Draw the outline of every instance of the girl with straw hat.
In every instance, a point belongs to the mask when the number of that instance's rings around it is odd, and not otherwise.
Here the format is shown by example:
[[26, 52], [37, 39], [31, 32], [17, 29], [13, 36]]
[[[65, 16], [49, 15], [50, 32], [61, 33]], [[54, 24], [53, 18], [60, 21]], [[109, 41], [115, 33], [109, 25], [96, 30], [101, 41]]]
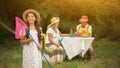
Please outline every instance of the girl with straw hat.
[[[20, 43], [24, 45], [23, 48], [23, 66], [21, 67], [26, 68], [42, 68], [42, 67], [41, 52], [40, 54], [39, 49], [43, 48], [42, 47], [42, 42], [43, 40], [41, 35], [42, 31], [40, 27], [39, 26], [40, 20], [40, 16], [38, 12], [36, 10], [32, 9], [28, 9], [24, 11], [23, 14], [23, 19], [26, 23], [28, 26], [28, 32], [26, 32], [26, 35], [21, 39]], [[34, 42], [34, 41], [38, 44], [38, 48]], [[31, 34], [33, 38], [31, 38], [29, 34]]]

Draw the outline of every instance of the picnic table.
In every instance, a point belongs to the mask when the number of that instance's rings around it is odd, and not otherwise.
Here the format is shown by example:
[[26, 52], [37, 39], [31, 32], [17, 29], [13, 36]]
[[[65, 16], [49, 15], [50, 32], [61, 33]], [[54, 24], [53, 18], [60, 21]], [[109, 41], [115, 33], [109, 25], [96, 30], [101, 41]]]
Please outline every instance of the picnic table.
[[91, 45], [94, 39], [94, 37], [62, 37], [60, 38], [61, 42], [62, 46], [63, 44], [63, 48], [64, 48], [69, 60], [70, 60], [77, 55], [81, 54], [81, 55], [83, 58], [85, 54]]

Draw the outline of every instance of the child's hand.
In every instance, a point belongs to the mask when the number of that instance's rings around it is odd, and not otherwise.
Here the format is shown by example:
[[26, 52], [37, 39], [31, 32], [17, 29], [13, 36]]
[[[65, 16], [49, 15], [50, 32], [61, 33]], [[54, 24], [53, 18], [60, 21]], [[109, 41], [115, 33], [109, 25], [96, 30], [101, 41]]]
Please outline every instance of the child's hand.
[[42, 49], [42, 45], [38, 45], [38, 48], [39, 50]]
[[29, 38], [27, 39], [29, 43], [34, 41], [34, 39], [33, 38]]

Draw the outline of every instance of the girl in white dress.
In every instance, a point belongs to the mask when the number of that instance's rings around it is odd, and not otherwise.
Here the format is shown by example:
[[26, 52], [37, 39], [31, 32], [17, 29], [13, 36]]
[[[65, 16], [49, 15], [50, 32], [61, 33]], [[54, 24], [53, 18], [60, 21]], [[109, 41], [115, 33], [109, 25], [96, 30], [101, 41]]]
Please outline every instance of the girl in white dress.
[[[24, 45], [23, 48], [23, 63], [22, 68], [42, 68], [42, 62], [40, 50], [42, 47], [42, 40], [41, 31], [42, 31], [40, 27], [39, 28], [40, 17], [39, 13], [35, 10], [33, 9], [29, 9], [25, 11], [24, 10], [23, 17], [24, 20], [28, 26], [28, 32], [26, 32], [25, 36], [21, 39], [20, 43]], [[38, 46], [34, 43], [36, 42], [38, 45]], [[32, 36], [32, 37], [29, 35], [30, 33]]]

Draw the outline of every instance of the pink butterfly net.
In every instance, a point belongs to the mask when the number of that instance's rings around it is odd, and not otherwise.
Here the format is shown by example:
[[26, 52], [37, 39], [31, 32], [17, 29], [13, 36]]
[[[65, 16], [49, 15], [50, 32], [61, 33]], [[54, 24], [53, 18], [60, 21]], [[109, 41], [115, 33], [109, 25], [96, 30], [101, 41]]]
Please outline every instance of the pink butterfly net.
[[16, 39], [20, 39], [25, 35], [26, 31], [27, 27], [28, 28], [26, 24], [25, 24], [23, 20], [22, 21], [19, 17], [15, 17], [16, 24], [15, 33], [15, 37]]

